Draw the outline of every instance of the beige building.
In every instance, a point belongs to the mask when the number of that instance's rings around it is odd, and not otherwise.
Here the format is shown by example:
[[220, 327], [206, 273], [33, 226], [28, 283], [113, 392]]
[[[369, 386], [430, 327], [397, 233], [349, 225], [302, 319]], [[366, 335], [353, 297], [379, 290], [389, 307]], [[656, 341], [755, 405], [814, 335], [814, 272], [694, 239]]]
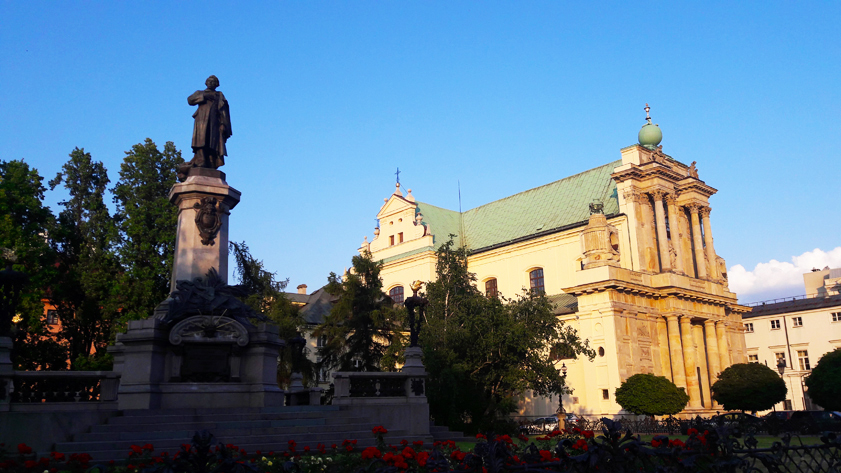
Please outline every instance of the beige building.
[[[386, 291], [399, 302], [413, 280], [431, 281], [435, 276], [435, 250], [454, 233], [457, 243], [470, 248], [469, 269], [477, 275], [479, 286], [488, 294], [513, 295], [529, 288], [545, 292], [556, 303], [558, 316], [574, 327], [599, 352], [595, 360], [558, 359], [558, 366], [568, 367], [567, 384], [575, 391], [562, 399], [567, 412], [608, 415], [620, 412], [613, 393], [623, 380], [636, 373], [652, 373], [670, 378], [689, 392], [691, 413], [714, 409], [709, 392], [710, 383], [725, 366], [745, 360], [741, 315], [748, 309], [737, 304], [736, 295], [728, 290], [726, 266], [714, 250], [709, 198], [717, 191], [700, 179], [694, 163], [688, 166], [662, 152], [660, 129], [649, 120], [639, 132], [640, 143], [621, 149], [621, 158], [586, 171], [464, 212], [443, 209], [417, 200], [411, 189], [404, 193], [399, 184], [377, 212], [378, 225], [370, 242], [366, 236], [361, 248], [385, 263], [382, 275]], [[521, 407], [523, 415], [549, 415], [557, 410], [557, 399], [526, 396]]]
[[841, 348], [841, 269], [826, 269], [803, 274], [806, 295], [778, 301], [750, 304], [752, 311], [743, 315], [747, 361], [762, 363], [776, 370], [784, 365], [782, 376], [788, 389], [787, 399], [775, 407], [779, 410], [819, 409], [810, 400], [805, 388], [804, 379], [822, 356], [831, 351]]

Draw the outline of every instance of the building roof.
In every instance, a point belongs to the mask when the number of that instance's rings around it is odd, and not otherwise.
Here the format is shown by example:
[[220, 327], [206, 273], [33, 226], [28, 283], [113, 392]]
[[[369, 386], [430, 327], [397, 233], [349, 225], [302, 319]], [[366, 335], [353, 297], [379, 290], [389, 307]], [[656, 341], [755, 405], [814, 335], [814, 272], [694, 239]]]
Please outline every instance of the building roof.
[[841, 308], [841, 294], [827, 297], [820, 296], [818, 297], [811, 297], [775, 303], [762, 304], [753, 306], [751, 311], [742, 315], [742, 319], [745, 320], [752, 318], [771, 315], [793, 313], [826, 308], [837, 307]]
[[570, 294], [565, 294], [560, 294], [550, 295], [546, 297], [554, 307], [554, 313], [557, 315], [564, 315], [574, 313], [578, 311], [578, 303], [576, 295]]
[[604, 214], [609, 215], [619, 214], [619, 207], [616, 185], [611, 176], [617, 166], [621, 165], [621, 159], [590, 170], [474, 208], [461, 213], [420, 202], [416, 203], [425, 223], [430, 225], [436, 248], [447, 241], [450, 234], [458, 235], [456, 242], [463, 244], [473, 251], [477, 251], [537, 235], [559, 231], [577, 224], [586, 224], [589, 218], [589, 203], [598, 198], [604, 203]]
[[285, 295], [290, 301], [305, 304], [300, 310], [301, 316], [307, 324], [321, 324], [329, 313], [335, 301], [335, 297], [330, 294], [323, 287], [310, 294], [302, 294], [285, 292]]

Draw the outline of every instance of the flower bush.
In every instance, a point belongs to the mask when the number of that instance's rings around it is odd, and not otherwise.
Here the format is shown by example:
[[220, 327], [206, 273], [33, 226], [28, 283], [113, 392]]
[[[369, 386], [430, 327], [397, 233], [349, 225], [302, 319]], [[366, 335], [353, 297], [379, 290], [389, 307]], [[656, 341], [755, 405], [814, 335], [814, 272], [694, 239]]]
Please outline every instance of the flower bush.
[[[357, 450], [357, 439], [348, 439], [328, 447], [324, 444], [298, 446], [293, 439], [283, 452], [249, 452], [232, 444], [214, 444], [213, 436], [206, 432], [196, 433], [191, 444], [183, 444], [176, 454], [156, 453], [153, 444], [131, 445], [125, 463], [91, 464], [91, 455], [53, 452], [41, 456], [26, 444], [20, 444], [10, 452], [0, 443], [0, 471], [14, 473], [77, 473], [97, 471], [101, 473], [296, 473], [438, 473], [461, 472], [483, 473], [526, 470], [566, 471], [729, 471], [725, 465], [748, 465], [757, 442], [750, 436], [741, 443], [725, 427], [701, 432], [691, 427], [685, 439], [657, 436], [650, 442], [644, 442], [629, 432], [622, 432], [621, 424], [604, 419], [605, 426], [600, 433], [575, 427], [556, 431], [532, 440], [522, 435], [515, 438], [488, 432], [476, 435], [476, 444], [472, 451], [462, 451], [457, 443], [451, 440], [434, 442], [431, 449], [421, 441], [402, 440], [396, 445], [386, 445], [384, 436], [389, 431], [380, 425], [371, 430], [377, 445]], [[841, 458], [841, 438], [831, 434], [823, 439], [825, 445], [804, 447], [774, 446], [775, 449], [800, 449], [807, 453], [821, 447], [827, 457]], [[764, 453], [755, 454], [754, 461]]]

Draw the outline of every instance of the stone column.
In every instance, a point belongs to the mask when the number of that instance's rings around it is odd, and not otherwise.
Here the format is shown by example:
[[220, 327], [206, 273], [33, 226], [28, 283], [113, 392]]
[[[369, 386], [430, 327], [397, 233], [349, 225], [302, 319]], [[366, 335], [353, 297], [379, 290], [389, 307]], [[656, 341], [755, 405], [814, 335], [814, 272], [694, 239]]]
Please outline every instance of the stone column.
[[704, 237], [706, 248], [706, 252], [708, 263], [708, 273], [710, 278], [716, 280], [720, 278], [716, 262], [716, 255], [713, 244], [713, 240], [710, 221], [711, 207], [701, 207], [700, 212], [702, 218], [704, 233]]
[[[704, 329], [708, 359], [710, 384], [714, 384], [717, 380], [718, 375], [721, 371], [721, 364], [718, 347], [718, 342], [715, 327], [715, 322], [709, 319], [704, 321]], [[720, 406], [717, 402], [713, 400], [713, 408], [720, 408]]]
[[655, 218], [653, 209], [648, 194], [641, 194], [640, 199], [640, 203], [644, 216], [644, 220], [645, 224], [644, 233], [645, 249], [643, 255], [643, 269], [649, 272], [657, 272], [659, 267], [657, 259], [657, 252], [655, 240]]
[[697, 278], [701, 279], [705, 279], [707, 276], [703, 244], [701, 233], [701, 228], [698, 213], [700, 206], [696, 204], [693, 204], [689, 206], [691, 217], [694, 249], [697, 271]]
[[712, 404], [711, 394], [710, 390], [711, 382], [708, 370], [703, 328], [700, 324], [692, 325], [692, 333], [694, 341], [696, 360], [698, 366], [700, 367], [701, 379], [699, 380], [703, 394], [703, 406], [707, 408], [711, 408]]
[[724, 321], [716, 321], [715, 323], [720, 365], [720, 369], [723, 370], [730, 366], [730, 350], [727, 330]]
[[[204, 277], [212, 267], [217, 271], [221, 280], [227, 284], [228, 268], [228, 235], [230, 210], [234, 208], [240, 200], [241, 193], [227, 184], [224, 173], [218, 170], [199, 168], [192, 168], [185, 182], [175, 184], [170, 191], [169, 200], [178, 207], [177, 232], [170, 291], [174, 291], [178, 280], [191, 280], [197, 277]], [[201, 213], [202, 219], [196, 219]]]
[[671, 358], [672, 380], [676, 386], [680, 387], [687, 388], [686, 377], [683, 368], [684, 363], [683, 350], [681, 342], [679, 323], [677, 315], [666, 315], [668, 331], [668, 344], [671, 354]]
[[671, 272], [671, 259], [669, 249], [669, 244], [666, 230], [665, 215], [663, 200], [665, 193], [659, 190], [652, 193], [654, 202], [656, 221], [656, 226], [658, 246], [660, 258], [660, 268], [661, 272]]
[[701, 408], [700, 397], [701, 393], [700, 391], [699, 380], [697, 376], [694, 349], [694, 343], [690, 319], [686, 316], [682, 316], [680, 320], [683, 351], [683, 358], [685, 370], [687, 393], [690, 395], [689, 408]]
[[718, 375], [721, 371], [721, 367], [718, 346], [718, 342], [715, 329], [715, 322], [712, 320], [704, 320], [704, 330], [705, 334], [708, 357], [711, 382], [714, 383]]
[[665, 195], [669, 220], [669, 228], [671, 237], [670, 241], [670, 245], [673, 249], [676, 255], [674, 267], [671, 269], [680, 274], [685, 274], [684, 264], [680, 239], [681, 231], [679, 227], [679, 220], [676, 202], [676, 196], [673, 192]]
[[672, 374], [669, 351], [669, 337], [667, 324], [665, 319], [658, 317], [656, 321], [656, 327], [658, 340], [659, 352], [661, 371], [661, 375], [672, 380], [674, 382]]

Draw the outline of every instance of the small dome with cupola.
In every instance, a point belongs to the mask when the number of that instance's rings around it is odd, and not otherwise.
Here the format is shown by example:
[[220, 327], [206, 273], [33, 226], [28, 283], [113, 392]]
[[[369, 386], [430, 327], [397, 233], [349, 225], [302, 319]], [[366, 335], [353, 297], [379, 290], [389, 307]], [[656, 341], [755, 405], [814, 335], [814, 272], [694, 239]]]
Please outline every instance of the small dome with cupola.
[[638, 138], [639, 144], [648, 149], [656, 149], [657, 145], [659, 145], [662, 140], [662, 133], [658, 125], [652, 123], [651, 118], [649, 114], [650, 108], [646, 102], [645, 110], [647, 123], [643, 125], [638, 134]]

